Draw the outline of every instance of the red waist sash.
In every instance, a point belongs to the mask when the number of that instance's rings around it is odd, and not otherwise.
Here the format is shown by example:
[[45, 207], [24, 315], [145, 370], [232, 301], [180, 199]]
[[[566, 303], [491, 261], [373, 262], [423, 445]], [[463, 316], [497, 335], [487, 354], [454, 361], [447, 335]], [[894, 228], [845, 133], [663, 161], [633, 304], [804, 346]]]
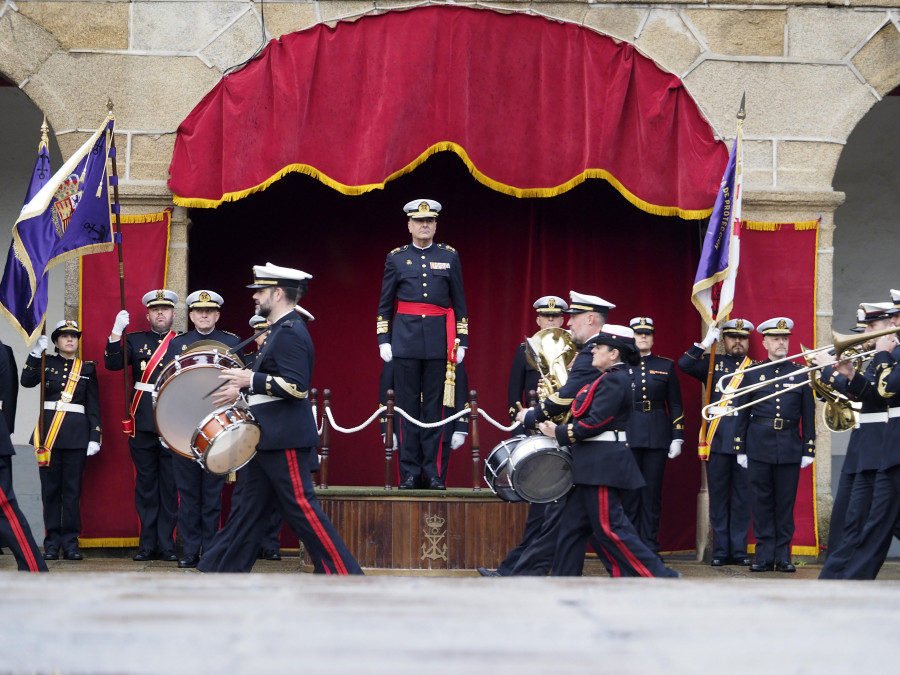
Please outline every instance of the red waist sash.
[[452, 308], [445, 308], [425, 303], [419, 303], [398, 301], [396, 310], [397, 314], [428, 316], [446, 316], [446, 328], [448, 361], [456, 363], [456, 352], [455, 348], [456, 340], [456, 324], [454, 312]]

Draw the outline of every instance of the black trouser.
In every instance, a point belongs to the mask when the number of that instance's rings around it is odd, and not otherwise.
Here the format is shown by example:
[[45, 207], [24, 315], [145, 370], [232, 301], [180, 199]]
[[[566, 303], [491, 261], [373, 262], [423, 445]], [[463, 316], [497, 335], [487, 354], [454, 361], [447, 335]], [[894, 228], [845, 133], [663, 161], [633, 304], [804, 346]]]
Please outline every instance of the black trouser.
[[756, 559], [757, 563], [789, 562], [791, 558], [791, 542], [795, 528], [793, 513], [800, 472], [800, 463], [782, 464], [770, 464], [751, 459], [748, 464], [749, 480], [752, 496], [752, 513], [754, 534], [756, 541]]
[[666, 567], [655, 553], [649, 550], [642, 542], [630, 520], [626, 517], [620, 501], [619, 489], [601, 486], [575, 485], [566, 501], [560, 524], [557, 551], [553, 564], [552, 576], [582, 576], [586, 545], [591, 534], [595, 536], [601, 548], [597, 555], [605, 555], [612, 563], [611, 575], [615, 577], [624, 576], [669, 577], [678, 575]]
[[241, 471], [239, 480], [245, 483], [233, 497], [232, 510], [227, 523], [215, 537], [212, 544], [197, 566], [202, 572], [249, 572], [255, 563], [273, 508], [277, 507], [303, 544], [312, 561], [315, 573], [338, 574], [362, 574], [362, 570], [344, 544], [333, 525], [321, 509], [314, 492], [309, 468], [308, 449], [300, 450], [261, 450]]
[[86, 463], [86, 449], [69, 449], [53, 448], [48, 466], [39, 468], [45, 532], [44, 552], [72, 551], [78, 548], [78, 538], [81, 530], [80, 503], [84, 467]]
[[712, 558], [737, 559], [747, 557], [747, 540], [751, 522], [750, 493], [747, 470], [737, 464], [736, 455], [712, 452], [707, 463], [707, 475], [709, 506], [709, 519], [713, 534], [712, 551]]
[[[530, 505], [523, 535], [519, 544], [509, 551], [507, 555], [497, 568], [497, 572], [504, 576], [512, 575], [514, 569], [523, 553], [532, 543], [540, 530], [543, 523], [547, 504], [542, 504], [532, 503]], [[552, 552], [549, 558], [552, 564]]]
[[845, 567], [841, 579], [875, 579], [888, 553], [893, 535], [900, 537], [900, 464], [886, 470], [877, 472], [874, 485], [870, 511], [858, 546], [851, 556]]
[[846, 568], [848, 563], [861, 543], [871, 510], [877, 472], [873, 469], [852, 474], [842, 474], [832, 512], [831, 527], [828, 542], [827, 557], [819, 578], [845, 578]]
[[[435, 423], [441, 420], [444, 382], [446, 371], [446, 359], [419, 360], [394, 357], [394, 385], [397, 405], [413, 418], [423, 422]], [[417, 478], [423, 473], [426, 480], [440, 476], [438, 461], [441, 427], [427, 429], [410, 422], [403, 421], [399, 463], [401, 482], [410, 476]]]
[[622, 504], [626, 515], [633, 524], [641, 539], [649, 549], [655, 553], [659, 551], [659, 531], [664, 473], [668, 457], [667, 449], [651, 448], [631, 448], [634, 457], [644, 479], [645, 486], [636, 490], [622, 490]]
[[30, 530], [29, 526], [17, 503], [12, 483], [11, 457], [3, 456], [0, 460], [0, 538], [10, 549], [16, 559], [18, 571], [47, 572], [48, 568]]
[[140, 522], [140, 532], [139, 549], [148, 553], [158, 550], [167, 552], [175, 550], [174, 535], [177, 507], [177, 493], [172, 465], [173, 452], [161, 445], [156, 432], [137, 431], [134, 437], [129, 440], [129, 446], [135, 469], [135, 504]]
[[179, 455], [173, 455], [172, 459], [175, 482], [179, 497], [177, 521], [185, 556], [195, 556], [206, 550], [220, 526], [222, 505], [221, 494], [225, 484], [226, 476], [213, 474], [206, 471], [195, 461]]

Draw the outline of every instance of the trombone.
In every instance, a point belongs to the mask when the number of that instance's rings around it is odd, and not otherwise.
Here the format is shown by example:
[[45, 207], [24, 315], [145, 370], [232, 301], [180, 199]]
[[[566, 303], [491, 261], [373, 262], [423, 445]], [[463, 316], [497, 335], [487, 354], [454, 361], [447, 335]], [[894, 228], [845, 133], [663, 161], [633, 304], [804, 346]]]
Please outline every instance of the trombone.
[[[711, 421], [752, 406], [760, 402], [811, 383], [809, 378], [782, 388], [765, 396], [736, 407], [729, 406], [728, 402], [779, 381], [813, 373], [823, 369], [831, 363], [820, 366], [809, 366], [794, 370], [784, 375], [748, 385], [732, 390], [727, 390], [723, 383], [731, 378], [722, 377], [717, 384], [717, 391], [724, 393], [720, 400], [704, 407], [701, 412], [704, 420]], [[808, 350], [774, 361], [767, 361], [745, 369], [741, 371], [742, 376], [765, 367], [790, 361], [801, 356], [809, 362], [809, 355], [833, 349], [837, 361], [840, 361], [843, 353], [857, 346], [884, 336], [900, 332], [900, 326], [895, 326], [885, 330], [857, 335], [847, 335], [832, 331], [833, 345]], [[875, 349], [855, 354], [850, 358], [861, 360], [875, 353]]]

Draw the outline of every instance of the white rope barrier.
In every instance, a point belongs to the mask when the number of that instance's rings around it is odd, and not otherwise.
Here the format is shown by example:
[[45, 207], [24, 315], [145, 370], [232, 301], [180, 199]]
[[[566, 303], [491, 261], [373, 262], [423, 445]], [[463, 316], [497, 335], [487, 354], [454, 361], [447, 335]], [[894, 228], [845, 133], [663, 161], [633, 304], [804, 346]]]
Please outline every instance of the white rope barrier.
[[506, 426], [505, 426], [498, 422], [493, 419], [487, 412], [480, 408], [479, 409], [479, 414], [483, 416], [488, 422], [492, 424], [498, 429], [506, 432], [510, 432], [517, 428], [520, 424], [516, 423]]
[[[394, 411], [411, 423], [423, 428], [435, 428], [445, 425], [471, 413], [470, 409], [466, 408], [455, 413], [451, 416], [437, 422], [429, 423], [423, 422], [412, 417], [406, 411], [399, 407], [395, 407]], [[342, 427], [336, 423], [330, 406], [326, 406], [325, 411], [332, 428], [338, 432], [348, 434], [360, 431], [370, 424], [383, 412], [387, 410], [386, 406], [381, 406], [366, 420], [358, 426], [347, 428]], [[519, 424], [513, 424], [509, 426], [505, 426], [497, 422], [483, 409], [479, 408], [479, 414], [501, 431], [509, 432], [516, 428]], [[319, 426], [318, 431], [320, 435], [325, 422], [323, 417], [323, 424]], [[316, 409], [314, 408], [313, 413], [316, 417]]]

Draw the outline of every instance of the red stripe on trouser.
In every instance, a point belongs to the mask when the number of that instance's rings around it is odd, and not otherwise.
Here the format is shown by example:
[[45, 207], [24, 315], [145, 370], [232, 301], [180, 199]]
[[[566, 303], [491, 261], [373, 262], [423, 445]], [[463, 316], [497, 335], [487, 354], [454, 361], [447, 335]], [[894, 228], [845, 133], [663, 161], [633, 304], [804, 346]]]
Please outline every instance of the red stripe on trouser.
[[30, 571], [35, 572], [39, 572], [33, 553], [31, 546], [11, 505], [1, 487], [0, 489], [0, 504], [18, 542]]
[[605, 533], [639, 575], [653, 577], [652, 573], [641, 563], [621, 540], [612, 530], [609, 517], [609, 511], [608, 488], [604, 486], [598, 486], [598, 502], [600, 521]]
[[[332, 541], [328, 535], [324, 526], [318, 518], [305, 496], [296, 455], [293, 451], [287, 450], [286, 454], [292, 486], [294, 491], [295, 499], [321, 542], [331, 557], [337, 573], [346, 575], [348, 572]], [[331, 573], [326, 566], [326, 573]]]

